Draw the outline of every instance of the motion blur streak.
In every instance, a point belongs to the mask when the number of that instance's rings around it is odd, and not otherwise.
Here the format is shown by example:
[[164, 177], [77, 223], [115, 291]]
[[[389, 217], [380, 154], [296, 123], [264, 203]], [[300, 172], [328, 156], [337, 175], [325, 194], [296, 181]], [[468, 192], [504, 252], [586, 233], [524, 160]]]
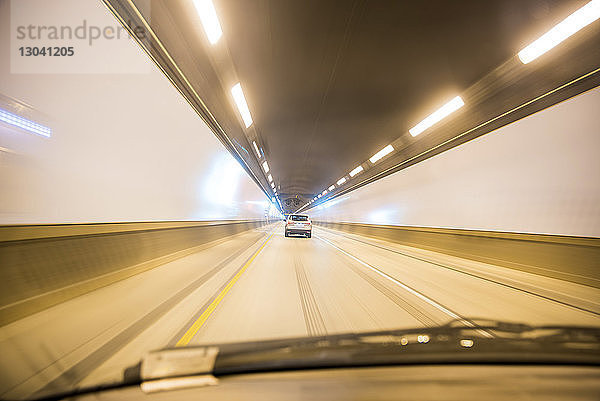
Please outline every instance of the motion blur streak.
[[0, 109], [0, 121], [35, 134], [42, 135], [40, 136], [50, 137], [52, 132], [50, 128], [34, 122], [22, 117], [4, 110]]

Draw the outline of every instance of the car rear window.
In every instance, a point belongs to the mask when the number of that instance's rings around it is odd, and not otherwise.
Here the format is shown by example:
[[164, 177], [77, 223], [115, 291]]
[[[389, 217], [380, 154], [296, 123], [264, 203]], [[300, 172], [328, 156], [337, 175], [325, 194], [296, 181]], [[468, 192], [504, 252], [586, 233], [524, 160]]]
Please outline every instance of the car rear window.
[[290, 218], [290, 220], [295, 221], [308, 221], [308, 216], [296, 215], [291, 215]]

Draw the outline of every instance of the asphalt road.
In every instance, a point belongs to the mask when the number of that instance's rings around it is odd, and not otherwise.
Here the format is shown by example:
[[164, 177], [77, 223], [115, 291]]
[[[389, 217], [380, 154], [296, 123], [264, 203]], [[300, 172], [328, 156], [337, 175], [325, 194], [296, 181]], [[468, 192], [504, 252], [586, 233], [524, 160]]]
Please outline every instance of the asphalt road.
[[208, 343], [258, 340], [288, 337], [325, 335], [334, 333], [434, 326], [456, 320], [468, 325], [473, 318], [516, 321], [532, 324], [571, 324], [600, 326], [600, 290], [567, 282], [391, 243], [314, 227], [313, 238], [284, 238], [282, 222], [214, 242], [199, 252], [69, 301], [0, 328], [0, 398], [15, 398], [27, 396], [41, 390], [57, 390], [76, 385], [88, 385], [122, 379], [123, 368], [136, 364], [146, 351], [165, 347]]

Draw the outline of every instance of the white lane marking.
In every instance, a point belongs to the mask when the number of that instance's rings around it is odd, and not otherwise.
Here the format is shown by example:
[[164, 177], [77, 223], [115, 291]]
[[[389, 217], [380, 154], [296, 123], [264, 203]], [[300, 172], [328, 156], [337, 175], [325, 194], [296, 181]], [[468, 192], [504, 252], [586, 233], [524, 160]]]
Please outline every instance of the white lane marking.
[[[347, 256], [381, 276], [391, 281], [395, 284], [429, 304], [469, 327], [477, 327], [472, 323], [446, 308], [432, 299], [417, 291], [407, 286], [393, 277], [347, 252], [337, 246], [328, 240], [323, 238], [320, 236], [315, 236], [320, 240], [325, 242]], [[494, 337], [489, 333], [482, 330], [477, 330], [483, 335], [487, 337]]]

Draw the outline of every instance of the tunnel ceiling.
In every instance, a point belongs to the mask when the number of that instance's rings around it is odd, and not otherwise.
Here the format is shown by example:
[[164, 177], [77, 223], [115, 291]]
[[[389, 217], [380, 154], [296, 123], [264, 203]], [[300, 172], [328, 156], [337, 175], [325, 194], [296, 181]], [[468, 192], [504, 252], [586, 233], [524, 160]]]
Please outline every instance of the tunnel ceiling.
[[[123, 1], [105, 0], [126, 25], [138, 24], [142, 15], [156, 35], [140, 41], [184, 95], [201, 99], [189, 102], [205, 111], [201, 114], [230, 150], [247, 165], [259, 184], [270, 193], [271, 189], [251, 143], [256, 140], [269, 164], [285, 211], [292, 212], [345, 175], [349, 182], [334, 191], [333, 196], [366, 180], [409, 165], [598, 84], [596, 75], [581, 80], [562, 91], [490, 123], [490, 119], [600, 66], [598, 24], [592, 25], [541, 61], [523, 66], [515, 56], [517, 52], [587, 2], [586, 1], [502, 0], [443, 1], [213, 0], [224, 34], [214, 46], [209, 43], [191, 0], [151, 1], [150, 8], [143, 8], [141, 0], [133, 2], [142, 14], [136, 14], [133, 5]], [[407, 130], [458, 93], [467, 105], [456, 115], [413, 139]], [[235, 107], [229, 89], [240, 81], [254, 122], [247, 130]], [[376, 152], [392, 142], [397, 151], [374, 166], [366, 160]], [[350, 180], [347, 173], [361, 163], [366, 171]], [[450, 139], [485, 122], [484, 127], [473, 130], [455, 141]]]

